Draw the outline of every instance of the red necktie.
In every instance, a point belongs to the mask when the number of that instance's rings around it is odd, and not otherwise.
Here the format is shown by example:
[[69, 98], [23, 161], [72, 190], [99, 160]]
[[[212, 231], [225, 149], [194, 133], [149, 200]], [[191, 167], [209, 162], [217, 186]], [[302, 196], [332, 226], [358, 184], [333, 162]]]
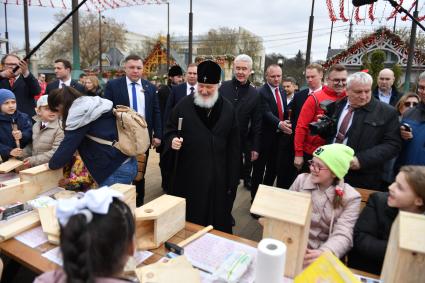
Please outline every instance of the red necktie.
[[344, 141], [346, 133], [347, 133], [349, 123], [351, 119], [353, 112], [354, 108], [353, 108], [350, 106], [348, 106], [348, 111], [343, 119], [336, 137], [335, 143], [341, 143]]
[[10, 86], [12, 89], [15, 82], [15, 78], [10, 78], [9, 81]]
[[275, 95], [277, 104], [279, 120], [282, 121], [283, 121], [283, 112], [281, 99], [278, 88], [275, 88]]

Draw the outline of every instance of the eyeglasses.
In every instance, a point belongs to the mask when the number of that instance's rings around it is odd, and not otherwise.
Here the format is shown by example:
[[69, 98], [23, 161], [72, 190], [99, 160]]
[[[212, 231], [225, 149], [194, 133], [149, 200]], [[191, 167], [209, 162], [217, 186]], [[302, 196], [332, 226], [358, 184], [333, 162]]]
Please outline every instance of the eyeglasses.
[[309, 167], [312, 168], [313, 168], [314, 171], [329, 170], [328, 168], [322, 167], [317, 163], [312, 160], [308, 160]]
[[404, 106], [407, 107], [414, 107], [418, 105], [418, 102], [404, 102]]
[[346, 79], [345, 78], [343, 79], [331, 79], [331, 81], [335, 84], [345, 84], [346, 83]]
[[416, 88], [420, 91], [424, 91], [425, 90], [425, 86], [423, 85], [418, 85], [418, 88]]

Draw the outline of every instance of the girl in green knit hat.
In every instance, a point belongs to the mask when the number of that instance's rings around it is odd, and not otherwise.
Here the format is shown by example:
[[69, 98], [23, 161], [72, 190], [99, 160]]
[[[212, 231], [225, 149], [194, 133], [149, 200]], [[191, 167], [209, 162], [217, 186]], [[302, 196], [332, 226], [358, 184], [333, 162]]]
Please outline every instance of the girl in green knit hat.
[[312, 214], [308, 245], [304, 260], [305, 267], [311, 263], [325, 251], [330, 251], [341, 259], [352, 247], [353, 239], [353, 229], [359, 214], [361, 198], [360, 194], [352, 187], [344, 182], [343, 178], [347, 173], [354, 155], [353, 149], [343, 144], [331, 144], [318, 147], [313, 154], [313, 158], [309, 162], [310, 173], [300, 174], [290, 188], [290, 190], [307, 193], [311, 195], [312, 203]]

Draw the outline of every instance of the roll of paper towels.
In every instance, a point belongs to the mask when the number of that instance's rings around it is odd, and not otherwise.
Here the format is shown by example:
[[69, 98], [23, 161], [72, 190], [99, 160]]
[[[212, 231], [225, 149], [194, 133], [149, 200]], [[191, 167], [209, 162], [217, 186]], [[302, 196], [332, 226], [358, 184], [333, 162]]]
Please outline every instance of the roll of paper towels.
[[274, 239], [269, 239], [267, 238], [260, 241], [258, 245], [255, 274], [255, 283], [282, 283], [284, 274], [285, 263], [287, 246], [282, 242]]

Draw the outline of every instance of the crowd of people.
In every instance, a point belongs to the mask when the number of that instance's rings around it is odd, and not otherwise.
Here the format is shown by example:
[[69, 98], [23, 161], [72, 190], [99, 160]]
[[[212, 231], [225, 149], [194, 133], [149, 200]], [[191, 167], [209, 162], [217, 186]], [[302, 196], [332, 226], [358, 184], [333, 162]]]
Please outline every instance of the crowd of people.
[[[136, 185], [138, 207], [144, 203], [145, 183], [144, 174], [150, 151], [140, 156], [128, 156], [115, 147], [98, 140], [119, 141], [114, 107], [121, 105], [128, 106], [145, 119], [152, 147], [159, 153], [163, 190], [167, 193], [186, 198], [186, 220], [205, 226], [210, 224], [219, 230], [231, 233], [236, 220], [232, 217], [232, 209], [240, 182], [249, 190], [253, 201], [260, 184], [312, 194], [313, 207], [308, 246], [304, 261], [307, 266], [326, 250], [341, 258], [348, 253], [350, 266], [376, 273], [380, 272], [392, 223], [399, 210], [424, 214], [425, 207], [425, 72], [419, 75], [416, 92], [400, 93], [394, 84], [394, 73], [386, 68], [380, 72], [374, 90], [372, 77], [365, 71], [349, 74], [343, 65], [333, 65], [327, 70], [315, 63], [308, 65], [305, 70], [306, 88], [296, 92], [297, 82], [276, 63], [267, 67], [264, 86], [257, 88], [250, 82], [253, 60], [246, 54], [237, 55], [233, 63], [234, 77], [230, 80], [221, 82], [223, 72], [217, 63], [208, 60], [187, 66], [186, 74], [179, 66], [172, 66], [168, 73], [168, 83], [157, 87], [143, 77], [143, 60], [137, 55], [128, 55], [124, 61], [124, 76], [108, 81], [103, 89], [96, 76], [80, 77], [82, 84], [71, 79], [71, 63], [59, 58], [53, 63], [56, 80], [47, 84], [44, 75], [35, 76], [29, 72], [27, 63], [14, 54], [7, 54], [1, 61], [3, 69], [0, 73], [0, 153], [2, 162], [12, 157], [23, 159], [25, 168], [45, 163], [52, 169], [67, 168], [61, 185], [71, 189], [84, 190], [120, 183]], [[67, 276], [111, 275], [115, 270], [90, 259], [93, 274], [82, 274], [72, 257], [78, 247], [71, 247], [84, 218], [75, 215], [62, 224], [61, 243]], [[103, 223], [108, 218], [115, 219], [128, 208], [115, 198], [105, 213], [95, 214], [89, 230], [109, 232]], [[124, 259], [134, 247], [130, 240], [135, 228], [126, 224], [127, 236], [120, 240], [126, 251], [117, 251], [117, 258]], [[360, 197], [356, 187], [379, 191], [371, 196], [365, 208], [360, 212]]]

